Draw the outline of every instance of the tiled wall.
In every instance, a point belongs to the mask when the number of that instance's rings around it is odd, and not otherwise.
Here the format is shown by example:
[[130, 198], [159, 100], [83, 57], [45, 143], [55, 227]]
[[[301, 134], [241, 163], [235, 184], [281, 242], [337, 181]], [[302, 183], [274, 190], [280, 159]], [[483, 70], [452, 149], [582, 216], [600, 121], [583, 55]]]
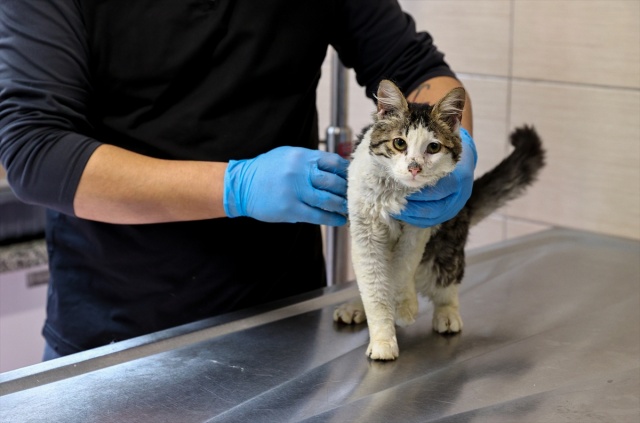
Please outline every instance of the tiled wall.
[[[534, 124], [542, 136], [548, 152], [547, 165], [536, 185], [522, 198], [512, 203], [473, 229], [469, 246], [474, 247], [555, 226], [563, 226], [636, 239], [640, 239], [640, 0], [403, 0], [400, 5], [416, 19], [418, 28], [432, 33], [437, 46], [446, 53], [447, 60], [470, 92], [474, 113], [474, 136], [479, 152], [478, 175], [492, 167], [509, 151], [507, 136], [511, 129], [524, 123]], [[366, 122], [374, 107], [352, 77], [349, 92], [349, 126], [358, 131]], [[329, 69], [328, 65], [319, 89], [321, 128], [328, 127], [329, 95]]]

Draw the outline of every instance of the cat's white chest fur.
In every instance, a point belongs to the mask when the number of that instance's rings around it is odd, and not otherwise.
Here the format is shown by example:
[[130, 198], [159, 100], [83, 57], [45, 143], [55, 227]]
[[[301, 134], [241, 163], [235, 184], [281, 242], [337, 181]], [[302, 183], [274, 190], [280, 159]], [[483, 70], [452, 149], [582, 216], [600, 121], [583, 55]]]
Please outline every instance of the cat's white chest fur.
[[391, 216], [398, 215], [403, 210], [407, 203], [406, 197], [417, 189], [410, 188], [399, 183], [388, 175], [386, 170], [369, 156], [369, 140], [365, 137], [353, 154], [353, 160], [349, 168], [348, 187], [347, 197], [349, 202], [350, 216], [351, 220], [359, 220], [356, 228], [360, 227], [368, 233], [371, 227], [377, 228], [377, 235], [384, 238], [386, 246], [393, 246], [400, 236], [405, 225]]

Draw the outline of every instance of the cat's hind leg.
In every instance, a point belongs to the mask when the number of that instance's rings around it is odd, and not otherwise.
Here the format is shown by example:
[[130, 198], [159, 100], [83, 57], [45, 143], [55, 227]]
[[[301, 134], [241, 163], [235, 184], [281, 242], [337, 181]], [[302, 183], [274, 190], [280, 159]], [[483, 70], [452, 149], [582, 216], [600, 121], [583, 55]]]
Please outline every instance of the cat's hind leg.
[[463, 327], [463, 322], [459, 313], [458, 284], [452, 284], [447, 287], [443, 287], [437, 288], [430, 298], [434, 305], [434, 309], [432, 323], [434, 330], [439, 333], [456, 333], [461, 331]]
[[[432, 261], [421, 263], [416, 276], [417, 286], [421, 293], [430, 299], [434, 307], [432, 322], [433, 330], [439, 333], [456, 333], [461, 331], [463, 327], [463, 322], [459, 312], [458, 280], [442, 280], [441, 270], [434, 266]], [[441, 278], [440, 282], [437, 277]]]
[[396, 317], [395, 322], [397, 326], [404, 327], [409, 326], [415, 322], [418, 312], [418, 300], [414, 288], [407, 286], [402, 295], [396, 302]]
[[425, 229], [406, 224], [403, 227], [403, 232], [396, 245], [393, 254], [393, 272], [392, 276], [396, 287], [395, 303], [396, 307], [395, 314], [395, 323], [401, 327], [405, 327], [414, 323], [417, 317], [419, 305], [416, 292], [415, 279], [415, 275], [424, 251], [424, 247], [429, 239], [431, 231], [429, 228]]

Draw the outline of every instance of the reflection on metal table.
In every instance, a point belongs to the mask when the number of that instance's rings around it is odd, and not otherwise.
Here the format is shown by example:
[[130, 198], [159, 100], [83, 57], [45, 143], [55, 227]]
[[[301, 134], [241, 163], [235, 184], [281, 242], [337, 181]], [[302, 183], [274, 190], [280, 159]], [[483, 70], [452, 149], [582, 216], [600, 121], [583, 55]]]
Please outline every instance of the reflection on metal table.
[[465, 329], [461, 334], [447, 338], [431, 332], [431, 306], [424, 301], [416, 324], [398, 331], [400, 358], [393, 362], [373, 362], [364, 357], [369, 335], [365, 325], [346, 327], [332, 323], [333, 307], [358, 295], [354, 283], [336, 286], [291, 301], [211, 319], [10, 372], [0, 375], [0, 422], [303, 422], [637, 422], [640, 414], [640, 242], [562, 229], [556, 229], [470, 252], [460, 296]]

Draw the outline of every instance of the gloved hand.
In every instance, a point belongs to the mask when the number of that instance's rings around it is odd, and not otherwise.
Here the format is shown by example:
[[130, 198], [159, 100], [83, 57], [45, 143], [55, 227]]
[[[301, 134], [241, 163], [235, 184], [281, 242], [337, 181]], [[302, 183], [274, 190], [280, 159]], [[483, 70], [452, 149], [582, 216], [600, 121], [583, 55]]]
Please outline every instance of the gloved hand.
[[224, 207], [226, 215], [230, 217], [246, 216], [266, 222], [304, 222], [334, 226], [344, 225], [347, 220], [346, 183], [346, 173], [349, 162], [336, 154], [296, 147], [279, 147], [254, 158], [229, 162], [224, 179]]
[[409, 196], [407, 205], [399, 215], [393, 217], [397, 219], [422, 228], [430, 227], [444, 222], [454, 217], [463, 208], [470, 196], [472, 191], [475, 167], [477, 162], [477, 154], [474, 142], [470, 135], [464, 128], [460, 128], [460, 133], [463, 149], [461, 158], [453, 172], [440, 180], [432, 187], [427, 187]]

